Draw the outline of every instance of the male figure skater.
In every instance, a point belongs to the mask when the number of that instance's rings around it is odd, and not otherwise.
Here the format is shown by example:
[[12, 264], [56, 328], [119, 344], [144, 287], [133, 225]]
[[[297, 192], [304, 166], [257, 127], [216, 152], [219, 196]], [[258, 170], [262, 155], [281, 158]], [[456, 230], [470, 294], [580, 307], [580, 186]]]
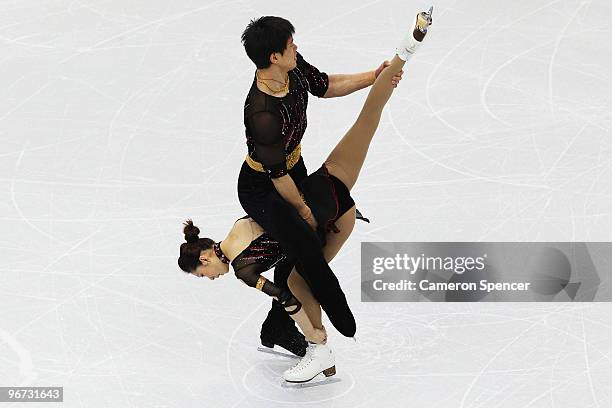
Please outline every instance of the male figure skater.
[[[287, 279], [295, 263], [299, 262], [303, 268], [320, 273], [333, 274], [324, 258], [320, 242], [315, 231], [317, 226], [311, 210], [305, 202], [297, 186], [308, 175], [301, 153], [301, 141], [307, 126], [306, 112], [309, 93], [320, 98], [327, 98], [343, 96], [372, 85], [380, 73], [389, 65], [388, 61], [383, 62], [377, 69], [361, 73], [328, 75], [309, 64], [297, 50], [293, 37], [295, 30], [290, 22], [280, 17], [266, 16], [250, 21], [242, 35], [242, 42], [248, 56], [256, 66], [256, 72], [244, 106], [244, 121], [248, 153], [239, 173], [238, 188], [239, 201], [247, 214], [280, 243], [286, 253], [290, 255], [289, 260], [275, 267], [274, 282], [282, 288], [287, 288]], [[284, 309], [277, 301], [272, 301], [272, 306], [262, 326], [260, 338], [263, 345], [269, 347], [279, 345], [297, 355], [304, 356], [307, 344], [304, 338]], [[391, 78], [393, 86], [398, 86], [403, 70]], [[289, 217], [286, 211], [275, 211], [280, 206], [290, 206]]]

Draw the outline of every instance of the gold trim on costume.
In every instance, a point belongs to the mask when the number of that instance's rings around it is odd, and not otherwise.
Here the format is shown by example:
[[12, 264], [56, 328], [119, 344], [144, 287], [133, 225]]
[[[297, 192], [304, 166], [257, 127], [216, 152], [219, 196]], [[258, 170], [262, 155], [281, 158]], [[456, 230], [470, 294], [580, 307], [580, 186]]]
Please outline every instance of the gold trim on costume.
[[265, 277], [261, 276], [260, 276], [257, 281], [257, 282], [255, 286], [256, 289], [261, 291], [264, 285], [267, 280]]
[[[294, 150], [286, 157], [286, 161], [287, 169], [291, 170], [298, 161], [301, 155], [301, 144], [298, 144]], [[245, 160], [249, 166], [254, 170], [260, 172], [265, 172], [263, 165], [261, 163], [254, 160], [247, 154]]]

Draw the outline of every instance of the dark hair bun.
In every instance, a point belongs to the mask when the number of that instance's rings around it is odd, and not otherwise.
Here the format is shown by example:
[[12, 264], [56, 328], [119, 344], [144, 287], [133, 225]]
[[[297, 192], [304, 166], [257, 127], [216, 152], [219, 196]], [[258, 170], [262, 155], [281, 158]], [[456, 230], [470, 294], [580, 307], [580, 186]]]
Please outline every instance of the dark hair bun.
[[189, 219], [182, 225], [186, 225], [185, 226], [183, 230], [185, 237], [185, 239], [188, 243], [197, 242], [199, 238], [198, 236], [200, 231], [199, 228], [193, 225], [193, 220]]

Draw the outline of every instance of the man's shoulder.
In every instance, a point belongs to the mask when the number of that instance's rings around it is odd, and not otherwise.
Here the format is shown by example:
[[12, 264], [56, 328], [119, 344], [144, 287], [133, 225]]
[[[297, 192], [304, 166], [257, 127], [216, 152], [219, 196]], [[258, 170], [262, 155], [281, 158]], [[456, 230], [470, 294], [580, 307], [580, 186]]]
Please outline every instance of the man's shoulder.
[[247, 96], [244, 106], [244, 113], [245, 117], [249, 117], [257, 113], [264, 112], [268, 112], [276, 115], [277, 116], [281, 116], [279, 102], [273, 97], [266, 97], [266, 95], [261, 92], [254, 92], [251, 90]]
[[292, 72], [297, 73], [301, 71], [301, 69], [303, 69], [305, 62], [304, 58], [300, 52], [296, 52], [296, 67], [289, 72]]

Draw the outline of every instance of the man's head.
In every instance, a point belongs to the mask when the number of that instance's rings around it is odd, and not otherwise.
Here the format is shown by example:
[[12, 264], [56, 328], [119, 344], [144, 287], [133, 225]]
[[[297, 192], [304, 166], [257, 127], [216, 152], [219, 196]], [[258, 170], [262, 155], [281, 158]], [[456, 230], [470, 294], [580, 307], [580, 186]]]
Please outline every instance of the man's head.
[[295, 32], [293, 25], [288, 21], [280, 17], [270, 16], [264, 16], [255, 20], [251, 20], [242, 34], [241, 39], [247, 54], [259, 69], [263, 69], [267, 68], [272, 64], [276, 64], [288, 71], [294, 68], [296, 59], [297, 47], [293, 42], [292, 36]]

